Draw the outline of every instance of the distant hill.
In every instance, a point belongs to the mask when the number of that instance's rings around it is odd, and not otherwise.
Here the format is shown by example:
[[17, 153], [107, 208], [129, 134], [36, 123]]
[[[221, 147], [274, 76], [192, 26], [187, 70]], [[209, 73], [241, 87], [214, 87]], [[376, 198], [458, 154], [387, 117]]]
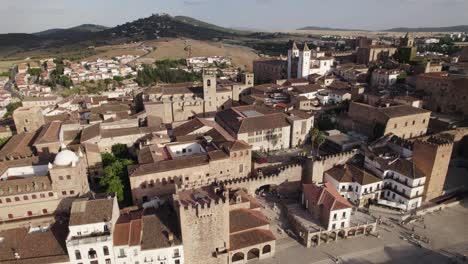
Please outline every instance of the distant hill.
[[190, 24], [195, 26], [204, 28], [208, 28], [220, 31], [225, 32], [236, 34], [249, 34], [253, 32], [249, 30], [244, 30], [228, 28], [219, 26], [209, 23], [185, 16], [175, 16], [174, 19], [181, 22]]
[[298, 30], [314, 30], [331, 31], [366, 31], [368, 30], [357, 29], [353, 29], [335, 28], [325, 27], [311, 26], [307, 26], [297, 29]]
[[468, 32], [468, 25], [457, 25], [459, 26], [439, 27], [425, 27], [413, 28], [405, 27], [393, 28], [384, 30], [382, 31], [389, 32]]
[[83, 25], [76, 26], [71, 28], [65, 29], [58, 28], [50, 29], [35, 33], [33, 33], [33, 35], [40, 36], [44, 36], [52, 34], [62, 33], [66, 31], [86, 32], [97, 32], [102, 31], [109, 28], [104, 26], [92, 24], [81, 24]]
[[32, 48], [36, 49], [40, 48], [57, 47], [68, 45], [79, 45], [86, 46], [116, 44], [125, 43], [131, 41], [139, 41], [163, 38], [189, 38], [199, 40], [211, 40], [232, 39], [251, 34], [251, 32], [225, 28], [188, 17], [182, 16], [173, 17], [166, 14], [154, 14], [152, 16], [140, 19], [110, 28], [98, 25], [86, 24], [71, 28], [65, 29], [56, 28], [32, 34], [0, 34], [0, 49], [7, 48], [15, 46], [15, 42], [21, 43], [21, 48]]

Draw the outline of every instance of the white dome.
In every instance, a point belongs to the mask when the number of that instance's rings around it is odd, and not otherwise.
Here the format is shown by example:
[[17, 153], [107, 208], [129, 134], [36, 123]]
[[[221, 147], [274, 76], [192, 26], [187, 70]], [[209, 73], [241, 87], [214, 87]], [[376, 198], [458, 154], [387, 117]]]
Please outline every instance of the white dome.
[[78, 162], [79, 159], [77, 155], [73, 152], [67, 149], [60, 151], [56, 156], [54, 161], [54, 165], [61, 166], [68, 166], [72, 164], [72, 162]]

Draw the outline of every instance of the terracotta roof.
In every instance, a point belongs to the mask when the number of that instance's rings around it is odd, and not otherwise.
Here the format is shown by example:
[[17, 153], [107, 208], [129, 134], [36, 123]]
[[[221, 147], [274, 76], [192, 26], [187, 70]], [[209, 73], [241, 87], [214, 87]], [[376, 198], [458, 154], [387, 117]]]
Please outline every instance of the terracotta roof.
[[392, 118], [405, 116], [412, 115], [423, 114], [427, 114], [432, 112], [421, 108], [414, 107], [407, 105], [396, 105], [398, 106], [393, 106], [381, 108], [379, 108], [379, 111], [386, 115], [387, 117]]
[[231, 251], [240, 249], [256, 245], [263, 243], [274, 241], [277, 239], [270, 230], [258, 229], [254, 229], [248, 231], [234, 234], [230, 236], [230, 249]]
[[36, 132], [29, 132], [27, 133], [23, 133], [12, 136], [5, 145], [4, 145], [0, 151], [0, 160], [10, 159], [11, 157], [16, 158], [22, 158], [31, 157], [34, 153], [32, 147], [35, 138]]
[[141, 250], [165, 248], [182, 244], [182, 239], [181, 237], [179, 223], [176, 212], [169, 205], [164, 205], [155, 212], [152, 210], [145, 211], [145, 214], [142, 219], [142, 229]]
[[135, 212], [131, 212], [127, 214], [121, 215], [118, 219], [114, 229], [113, 238], [113, 242], [114, 246], [118, 246], [127, 245], [131, 246], [135, 245], [139, 245], [141, 240], [142, 222], [142, 211], [137, 211]]
[[173, 136], [181, 136], [186, 135], [195, 131], [205, 126], [207, 126], [197, 117], [195, 117], [195, 118], [175, 128], [174, 128], [172, 132]]
[[195, 167], [205, 165], [209, 163], [208, 155], [203, 154], [201, 155], [196, 155], [184, 158], [179, 158], [175, 160], [166, 160], [155, 163], [143, 164], [138, 165], [135, 170], [131, 173], [130, 177], [134, 177], [164, 171], [186, 168]]
[[[3, 239], [0, 243], [0, 263], [5, 264], [35, 264], [58, 263], [66, 263], [70, 261], [66, 250], [65, 242], [68, 231], [67, 225], [55, 223], [49, 230], [33, 232], [29, 233], [27, 228], [18, 228], [0, 231], [0, 235]], [[13, 251], [17, 252], [20, 257], [19, 260], [15, 258]]]
[[322, 205], [330, 212], [334, 210], [338, 210], [348, 208], [352, 208], [352, 205], [344, 198], [338, 193], [334, 186], [330, 183], [325, 183], [321, 186], [313, 184], [303, 184], [303, 191], [306, 197], [310, 198], [309, 203], [315, 206]]
[[239, 209], [230, 211], [230, 233], [235, 233], [252, 229], [262, 227], [269, 224], [268, 219], [259, 211], [252, 210], [248, 209]]
[[52, 122], [47, 124], [42, 127], [41, 131], [38, 136], [34, 143], [35, 144], [44, 144], [48, 143], [59, 142], [60, 140], [59, 136], [61, 127], [61, 122], [59, 121], [54, 121]]
[[320, 85], [316, 84], [307, 84], [309, 85], [294, 86], [294, 91], [295, 91], [301, 94], [306, 93], [310, 93], [315, 92], [321, 89], [323, 89]]
[[356, 182], [361, 185], [365, 185], [375, 183], [383, 180], [369, 172], [363, 169], [357, 167], [351, 164], [348, 164], [344, 166], [336, 166], [325, 172], [341, 183], [350, 182]]
[[411, 161], [398, 157], [394, 159], [388, 160], [385, 159], [380, 157], [376, 157], [376, 161], [386, 170], [392, 170], [397, 172], [410, 178], [411, 178], [415, 179], [425, 177], [425, 174], [418, 168], [416, 166], [413, 161]]
[[104, 222], [110, 221], [112, 217], [113, 210], [114, 204], [114, 198], [105, 199], [85, 200], [77, 201], [73, 202], [71, 210], [70, 217], [69, 225], [71, 226]]
[[0, 181], [0, 196], [9, 196], [21, 194], [39, 192], [48, 191], [52, 190], [52, 182], [48, 176], [34, 176], [25, 178], [17, 177], [13, 178], [15, 179], [11, 179]]
[[101, 131], [100, 126], [100, 124], [96, 124], [86, 127], [82, 130], [81, 137], [81, 142], [85, 142], [86, 141], [97, 137], [100, 136]]
[[[273, 109], [261, 106], [244, 106], [240, 107], [236, 107], [222, 111], [217, 113], [217, 117], [235, 133], [237, 134], [253, 132], [260, 130], [265, 130], [275, 128], [288, 127], [289, 125], [286, 119], [286, 115], [283, 113]], [[257, 114], [249, 117], [245, 114], [249, 112]]]

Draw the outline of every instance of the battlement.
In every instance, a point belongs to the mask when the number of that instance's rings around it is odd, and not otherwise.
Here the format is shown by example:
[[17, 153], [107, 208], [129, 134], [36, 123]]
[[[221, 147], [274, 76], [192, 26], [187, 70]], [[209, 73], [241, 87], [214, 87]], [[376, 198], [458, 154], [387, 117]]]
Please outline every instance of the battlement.
[[269, 174], [263, 174], [261, 173], [255, 176], [249, 176], [243, 177], [224, 180], [219, 183], [227, 187], [243, 187], [256, 190], [255, 189], [263, 185], [272, 184], [278, 185], [284, 182], [291, 181], [300, 181], [302, 176], [302, 168], [303, 168], [301, 164], [290, 164], [278, 168], [276, 172]]
[[190, 213], [191, 212], [199, 217], [212, 215], [218, 208], [229, 204], [229, 191], [222, 186], [223, 185], [215, 184], [195, 189], [188, 189], [180, 188], [176, 185], [176, 194], [173, 195], [173, 199], [186, 211]]
[[326, 155], [324, 156], [320, 156], [316, 159], [320, 161], [325, 161], [333, 159], [338, 159], [346, 157], [351, 157], [358, 153], [358, 151], [357, 149], [353, 149], [353, 150], [342, 152], [341, 153]]
[[453, 140], [451, 140], [447, 138], [443, 138], [439, 136], [431, 136], [427, 138], [422, 140], [418, 139], [415, 142], [429, 146], [439, 148], [448, 148], [453, 146]]

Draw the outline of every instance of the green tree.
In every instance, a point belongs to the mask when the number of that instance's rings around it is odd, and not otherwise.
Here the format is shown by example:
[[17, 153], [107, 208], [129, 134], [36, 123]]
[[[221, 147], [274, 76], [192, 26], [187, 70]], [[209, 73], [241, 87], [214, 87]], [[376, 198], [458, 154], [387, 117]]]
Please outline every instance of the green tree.
[[39, 68], [30, 68], [26, 71], [31, 75], [34, 76], [38, 76], [37, 77], [41, 75], [41, 69]]
[[4, 146], [3, 145], [11, 138], [9, 137], [2, 137], [4, 138], [0, 138], [0, 148]]
[[317, 147], [316, 152], [318, 155], [320, 148], [320, 146], [325, 142], [326, 138], [325, 133], [318, 129], [318, 128], [315, 127], [311, 129], [309, 133], [312, 146], [312, 149], [314, 149], [314, 145], [318, 146]]
[[126, 159], [129, 157], [129, 153], [127, 145], [123, 144], [116, 144], [112, 146], [112, 152], [116, 158], [121, 159]]
[[19, 102], [15, 102], [11, 103], [6, 106], [7, 112], [4, 117], [8, 117], [11, 116], [16, 109], [22, 106], [22, 102], [20, 100]]
[[99, 184], [105, 191], [107, 193], [114, 193], [117, 195], [118, 201], [124, 204], [130, 204], [129, 198], [131, 197], [130, 183], [128, 177], [127, 166], [134, 164], [134, 160], [127, 158], [130, 157], [126, 145], [121, 144], [117, 144], [112, 147], [112, 153], [104, 153], [101, 155], [104, 169], [104, 176], [100, 179]]

